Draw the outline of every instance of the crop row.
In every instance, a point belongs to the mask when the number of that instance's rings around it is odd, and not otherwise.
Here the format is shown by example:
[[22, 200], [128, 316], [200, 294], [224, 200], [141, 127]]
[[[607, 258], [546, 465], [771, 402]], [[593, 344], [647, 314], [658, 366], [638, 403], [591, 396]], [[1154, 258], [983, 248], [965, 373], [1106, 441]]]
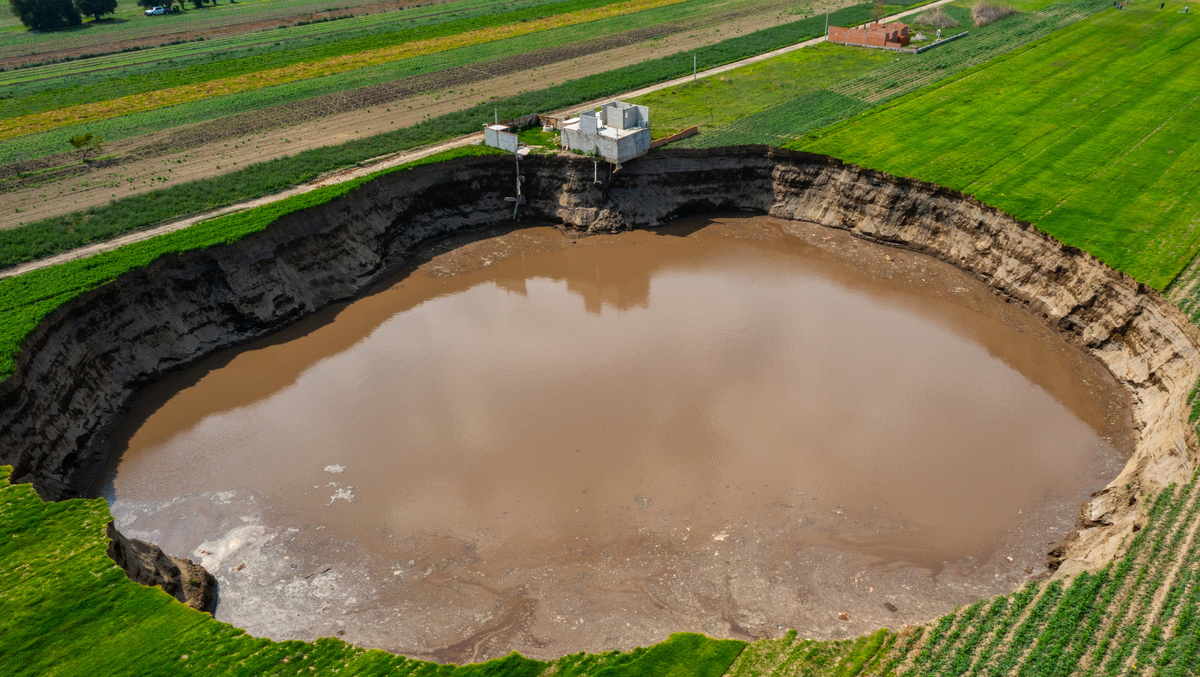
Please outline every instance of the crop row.
[[349, 36], [334, 33], [303, 39], [278, 39], [247, 48], [219, 50], [188, 58], [175, 58], [125, 69], [105, 69], [73, 76], [60, 81], [37, 82], [13, 88], [14, 97], [0, 102], [0, 118], [24, 116], [66, 107], [98, 103], [124, 97], [227, 79], [389, 48], [398, 48], [410, 43], [450, 38], [466, 33], [496, 29], [533, 20], [541, 20], [615, 4], [621, 0], [585, 0], [577, 3], [558, 1], [498, 13], [474, 12], [466, 18], [436, 17], [415, 26], [403, 25], [398, 30], [384, 23], [376, 29], [364, 29]]
[[1077, 0], [1067, 3], [1058, 3], [1038, 12], [1023, 14], [989, 25], [966, 39], [955, 41], [916, 56], [905, 56], [821, 92], [807, 93], [797, 98], [704, 132], [680, 144], [685, 147], [712, 147], [728, 145], [757, 144], [782, 145], [803, 137], [810, 132], [849, 118], [883, 102], [960, 72], [1001, 54], [1041, 38], [1065, 25], [1091, 15], [1104, 7], [1102, 0]]
[[957, 677], [966, 673], [970, 668], [979, 644], [992, 633], [997, 623], [1008, 610], [1009, 600], [1008, 596], [998, 596], [991, 600], [983, 616], [971, 631], [955, 649], [953, 657], [948, 660], [938, 674], [944, 676]]
[[486, 78], [498, 60], [610, 36], [617, 38], [624, 32], [667, 23], [685, 23], [689, 20], [706, 21], [715, 0], [695, 0], [689, 3], [594, 22], [391, 62], [334, 75], [306, 79], [282, 85], [261, 88], [226, 96], [215, 97], [161, 109], [125, 115], [85, 124], [76, 124], [37, 134], [29, 134], [11, 139], [0, 145], [0, 165], [23, 162], [62, 152], [68, 148], [67, 140], [78, 134], [93, 133], [110, 142], [178, 127], [181, 120], [197, 123], [325, 95], [369, 87], [466, 65], [476, 68], [476, 79]]
[[[14, 18], [8, 18], [6, 30], [0, 31], [0, 55], [11, 56], [18, 54], [35, 59], [40, 56], [66, 49], [90, 48], [99, 51], [106, 45], [120, 40], [162, 37], [181, 31], [192, 31], [233, 26], [250, 22], [270, 21], [287, 22], [298, 16], [333, 9], [328, 0], [289, 0], [284, 3], [275, 2], [229, 3], [197, 10], [185, 9], [182, 13], [153, 20], [142, 17], [142, 8], [133, 3], [119, 2], [114, 16], [118, 21], [88, 22], [86, 30], [62, 31], [26, 31]], [[380, 0], [338, 0], [337, 9], [347, 10], [366, 5], [377, 4]]]
[[37, 83], [8, 90], [22, 96], [41, 90], [67, 87], [79, 84], [79, 80], [70, 77], [97, 72], [96, 76], [108, 80], [146, 72], [145, 67], [154, 62], [173, 61], [164, 68], [177, 68], [180, 62], [196, 66], [198, 57], [213, 52], [237, 49], [239, 56], [249, 56], [253, 53], [245, 48], [254, 48], [279, 41], [287, 43], [284, 49], [294, 49], [302, 40], [311, 45], [314, 38], [343, 39], [383, 31], [391, 32], [556, 2], [561, 0], [522, 0], [510, 3], [498, 3], [493, 0], [458, 0], [445, 4], [410, 10], [398, 10], [298, 25], [284, 25], [277, 28], [116, 52], [14, 69], [6, 72], [0, 71], [0, 86], [8, 87], [29, 83]]
[[941, 618], [931, 630], [921, 650], [914, 658], [910, 669], [905, 672], [902, 677], [911, 677], [915, 675], [923, 674], [922, 667], [929, 662], [932, 655], [940, 646], [943, 639], [957, 620], [958, 616], [957, 611]]
[[[336, 74], [360, 68], [431, 53], [519, 36], [679, 3], [687, 0], [625, 0], [614, 4], [555, 15], [539, 19], [406, 42], [402, 44], [372, 49], [266, 70], [149, 91], [101, 101], [64, 107], [20, 116], [0, 121], [0, 139], [136, 112], [157, 109], [201, 99], [230, 94], [319, 76]], [[590, 0], [590, 2], [605, 2], [609, 0]]]
[[[1190, 506], [1168, 543], [1156, 555], [1157, 566], [1149, 585], [1139, 590], [1135, 604], [1140, 602], [1141, 606], [1135, 620], [1127, 625], [1130, 630], [1110, 661], [1104, 665], [1108, 674], [1117, 674], [1120, 668], [1131, 656], [1135, 657], [1134, 664], [1150, 662], [1161, 646], [1163, 629], [1173, 618], [1179, 596], [1190, 580], [1191, 563], [1195, 554], [1194, 549], [1179, 565], [1176, 577], [1168, 591], [1157, 614], [1150, 616], [1147, 612], [1152, 605], [1155, 595], [1167, 578], [1171, 564], [1177, 562], [1179, 549], [1193, 528], [1200, 502], [1194, 498], [1195, 478], [1190, 488], [1175, 504], [1181, 509], [1191, 496]], [[1148, 631], [1140, 632], [1148, 626]]]
[[[1132, 654], [1141, 636], [1145, 623], [1144, 611], [1151, 601], [1166, 574], [1167, 563], [1172, 550], [1163, 548], [1167, 536], [1184, 529], [1188, 526], [1186, 522], [1173, 530], [1189, 496], [1189, 492], [1181, 492], [1180, 496], [1171, 502], [1162, 527], [1147, 555], [1147, 561], [1142, 567], [1128, 598], [1128, 604], [1123, 604], [1123, 609], [1130, 609], [1137, 613], [1131, 620], [1122, 616], [1114, 619], [1114, 627], [1120, 625], [1121, 640], [1102, 665], [1107, 675], [1117, 675], [1121, 673], [1126, 661]], [[1100, 654], [1096, 661], [1097, 665], [1106, 657]]]
[[[497, 39], [546, 30], [557, 25], [572, 26], [610, 16], [620, 16], [640, 10], [635, 8], [605, 13], [604, 9], [630, 0], [580, 0], [564, 1], [526, 0], [502, 12], [476, 11], [459, 13], [467, 16], [435, 16], [411, 26], [407, 21], [397, 28], [386, 23], [348, 35], [337, 33], [320, 34], [307, 38], [273, 38], [252, 47], [209, 50], [196, 55], [168, 59], [123, 69], [103, 69], [58, 80], [50, 80], [11, 88], [12, 97], [0, 100], [0, 118], [12, 118], [77, 106], [209, 83], [212, 88], [220, 88], [215, 84], [229, 79], [323, 63], [336, 63], [348, 59], [355, 60], [367, 54], [407, 53], [415, 46], [445, 42], [459, 46], [483, 42], [478, 38]], [[677, 0], [650, 6], [679, 5], [705, 7], [724, 4], [716, 0]], [[208, 41], [176, 46], [180, 49], [202, 49]], [[459, 45], [455, 39], [469, 33], [475, 37]], [[315, 29], [338, 23], [334, 22], [302, 28]], [[664, 16], [660, 21], [674, 20], [675, 16]], [[565, 23], [554, 20], [569, 16]]]
[[921, 54], [914, 59], [890, 63], [834, 88], [837, 92], [873, 103], [879, 103], [916, 90], [930, 83], [963, 71], [1047, 36], [1051, 33], [1105, 9], [1108, 5], [1102, 0], [1076, 0], [1072, 2], [1057, 3], [1043, 10], [1026, 14], [1020, 14], [973, 31], [967, 38], [948, 43]]
[[[689, 51], [574, 80], [560, 85], [499, 100], [430, 119], [413, 126], [333, 146], [328, 146], [253, 165], [238, 171], [114, 201], [108, 205], [35, 222], [22, 227], [0, 231], [0, 267], [7, 267], [189, 214], [200, 213], [303, 183], [325, 172], [352, 165], [371, 158], [477, 131], [498, 109], [501, 117], [512, 118], [534, 111], [555, 111], [691, 73], [694, 53]], [[701, 68], [708, 68], [769, 51], [823, 33], [825, 16], [818, 16], [732, 38], [694, 51]], [[860, 22], [868, 18], [872, 5], [864, 3], [830, 13], [831, 21]]]
[[[43, 89], [64, 87], [60, 79], [106, 68], [105, 80], [126, 76], [130, 70], [116, 70], [159, 61], [187, 59], [192, 66], [198, 56], [211, 52], [249, 47], [280, 41], [288, 43], [288, 48], [294, 48], [299, 40], [336, 35], [340, 40], [368, 29], [377, 30], [382, 26], [389, 32], [554, 3], [562, 0], [522, 0], [498, 3], [494, 0], [458, 0], [453, 2], [413, 9], [377, 13], [300, 25], [283, 26], [275, 29], [179, 43], [22, 68], [0, 73], [0, 86], [9, 86], [36, 81]], [[29, 89], [8, 90], [17, 95], [32, 93]], [[248, 56], [243, 50], [238, 56]]]
[[678, 144], [683, 147], [704, 148], [733, 145], [765, 144], [779, 146], [800, 137], [811, 130], [818, 129], [868, 109], [870, 105], [862, 101], [825, 89], [807, 92], [790, 101], [741, 118], [692, 137]]
[[1141, 547], [1149, 534], [1156, 534], [1155, 544], [1161, 543], [1173, 525], [1172, 521], [1160, 525], [1159, 519], [1173, 495], [1173, 489], [1161, 493], [1156, 502], [1157, 510], [1152, 509], [1148, 523], [1127, 545], [1125, 556], [1114, 565], [1110, 564], [1095, 575], [1080, 574], [1066, 592], [1046, 628], [1039, 637], [1034, 648], [1022, 663], [1018, 674], [1045, 677], [1068, 674], [1079, 665], [1079, 661], [1090, 646], [1092, 638], [1100, 628], [1116, 597], [1123, 591], [1128, 598], [1136, 589], [1136, 585], [1126, 589], [1125, 580], [1141, 553]]

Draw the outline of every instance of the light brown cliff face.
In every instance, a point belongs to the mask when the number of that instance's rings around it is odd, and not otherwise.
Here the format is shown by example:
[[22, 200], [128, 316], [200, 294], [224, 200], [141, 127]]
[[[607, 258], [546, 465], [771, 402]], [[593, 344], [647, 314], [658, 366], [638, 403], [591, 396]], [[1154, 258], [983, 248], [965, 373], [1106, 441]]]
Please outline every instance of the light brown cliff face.
[[[1131, 393], [1138, 438], [1135, 454], [1119, 477], [1080, 509], [1081, 528], [1052, 559], [1062, 575], [1108, 561], [1141, 517], [1139, 492], [1186, 480], [1198, 460], [1196, 435], [1188, 421], [1187, 397], [1200, 374], [1200, 332], [1156, 292], [1016, 220], [955, 191], [854, 167], [826, 157], [754, 147], [658, 151], [614, 173], [588, 159], [568, 156], [536, 157], [522, 161], [527, 202], [521, 214], [590, 232], [652, 227], [686, 211], [749, 210], [846, 230], [859, 237], [928, 254], [971, 272], [1093, 353]], [[508, 220], [512, 208], [502, 198], [514, 194], [514, 163], [510, 157], [465, 159], [384, 177], [330, 204], [281, 219], [268, 230], [232, 245], [166, 258], [87, 295], [54, 313], [28, 341], [14, 377], [0, 386], [0, 462], [15, 465], [14, 481], [31, 481], [45, 497], [60, 498], [81, 494], [108, 452], [105, 438], [143, 384], [221, 349], [261, 337], [330, 303], [351, 298], [397, 269], [421, 242], [454, 231]]]
[[191, 608], [211, 613], [215, 610], [217, 601], [217, 581], [206, 569], [190, 560], [168, 556], [159, 547], [141, 540], [125, 538], [110, 521], [108, 528], [109, 545], [106, 554], [124, 569], [128, 577], [135, 582], [149, 586], [157, 586]]

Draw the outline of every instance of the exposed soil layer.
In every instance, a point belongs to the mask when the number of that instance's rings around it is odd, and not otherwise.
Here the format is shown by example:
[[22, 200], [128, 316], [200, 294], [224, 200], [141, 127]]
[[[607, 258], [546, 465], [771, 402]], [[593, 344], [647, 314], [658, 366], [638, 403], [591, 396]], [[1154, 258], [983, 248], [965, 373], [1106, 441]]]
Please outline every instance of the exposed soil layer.
[[[1137, 493], [1187, 478], [1196, 461], [1196, 436], [1188, 422], [1187, 396], [1200, 373], [1197, 330], [1156, 292], [1016, 220], [955, 191], [851, 166], [826, 157], [754, 147], [697, 151], [663, 149], [612, 173], [586, 159], [564, 155], [525, 159], [524, 215], [592, 233], [658, 226], [683, 213], [741, 209], [844, 230], [855, 236], [934, 256], [971, 273], [1097, 358], [1129, 392], [1137, 437], [1133, 454], [1119, 476], [1080, 508], [1080, 528], [1062, 548], [1060, 574], [1108, 562], [1142, 517]], [[28, 340], [13, 377], [0, 387], [0, 461], [14, 465], [14, 482], [31, 481], [44, 497], [59, 498], [82, 494], [110, 451], [106, 439], [144, 384], [224, 348], [262, 337], [336, 302], [350, 299], [400, 269], [422, 242], [454, 232], [507, 222], [514, 178], [512, 158], [469, 158], [382, 178], [324, 206], [282, 218], [268, 230], [228, 246], [168, 257], [84, 296], [53, 313]]]
[[308, 639], [336, 634], [358, 645], [459, 664], [519, 652], [540, 658], [653, 644], [674, 631], [701, 631], [716, 637], [757, 638], [796, 628], [807, 637], [828, 638], [920, 621], [1046, 575], [1044, 552], [1073, 528], [1079, 503], [1118, 473], [1132, 446], [1125, 392], [1099, 363], [968, 274], [941, 261], [856, 239], [842, 230], [742, 213], [720, 217], [686, 216], [658, 229], [572, 238], [546, 226], [462, 234], [439, 242], [366, 298], [328, 308], [263, 341], [222, 353], [147, 387], [115, 435], [116, 457], [102, 489], [122, 530], [204, 563], [222, 582], [218, 618], [262, 637]]
[[130, 579], [143, 585], [160, 587], [166, 592], [192, 608], [210, 613], [215, 610], [217, 601], [217, 581], [205, 568], [189, 559], [168, 556], [156, 545], [139, 540], [124, 537], [111, 522], [108, 526], [109, 547], [106, 554], [123, 568]]

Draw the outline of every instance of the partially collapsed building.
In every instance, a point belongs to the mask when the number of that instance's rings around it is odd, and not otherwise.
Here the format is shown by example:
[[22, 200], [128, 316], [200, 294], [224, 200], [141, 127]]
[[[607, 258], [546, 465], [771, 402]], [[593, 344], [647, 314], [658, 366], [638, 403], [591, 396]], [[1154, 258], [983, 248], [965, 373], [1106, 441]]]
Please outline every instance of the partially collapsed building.
[[618, 165], [647, 153], [651, 146], [649, 107], [614, 101], [603, 106], [599, 112], [588, 111], [575, 118], [564, 121], [561, 127], [563, 149], [576, 150], [586, 153], [598, 152], [601, 157]]
[[872, 22], [861, 28], [853, 28], [829, 26], [827, 38], [829, 42], [850, 45], [892, 49], [898, 49], [906, 47], [910, 44], [911, 38], [908, 25], [898, 22], [884, 24]]

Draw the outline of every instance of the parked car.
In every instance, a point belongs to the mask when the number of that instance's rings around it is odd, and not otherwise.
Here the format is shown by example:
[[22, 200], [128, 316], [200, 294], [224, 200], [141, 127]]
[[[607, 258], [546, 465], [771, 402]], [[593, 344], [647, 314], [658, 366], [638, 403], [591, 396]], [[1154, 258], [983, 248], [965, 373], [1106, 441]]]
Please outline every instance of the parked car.
[[155, 7], [145, 10], [145, 15], [150, 16], [163, 15], [167, 13], [167, 11], [164, 7], [160, 6], [155, 6]]

